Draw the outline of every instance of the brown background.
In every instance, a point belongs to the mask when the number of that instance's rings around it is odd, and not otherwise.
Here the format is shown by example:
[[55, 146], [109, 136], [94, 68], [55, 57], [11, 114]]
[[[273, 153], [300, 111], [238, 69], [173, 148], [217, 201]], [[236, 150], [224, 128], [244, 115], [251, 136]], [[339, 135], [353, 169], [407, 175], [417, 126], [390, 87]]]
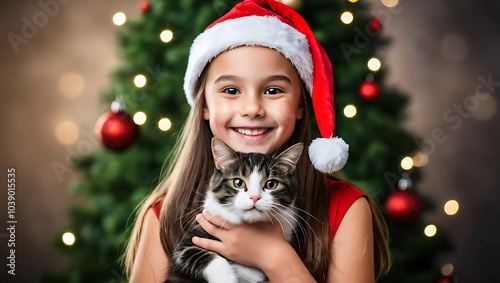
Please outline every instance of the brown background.
[[[467, 1], [463, 0], [423, 1], [402, 1], [397, 9], [386, 9], [376, 0], [369, 0], [373, 4], [373, 12], [385, 22], [384, 34], [393, 40], [391, 45], [380, 52], [383, 65], [389, 72], [388, 83], [408, 94], [412, 99], [406, 126], [425, 139], [432, 139], [434, 130], [440, 128], [442, 139], [429, 154], [429, 163], [424, 168], [424, 179], [419, 185], [420, 190], [429, 195], [436, 203], [436, 210], [424, 217], [452, 236], [457, 250], [440, 258], [441, 263], [453, 262], [459, 282], [490, 282], [497, 280], [496, 271], [500, 263], [498, 255], [498, 239], [500, 235], [500, 182], [499, 171], [500, 117], [498, 113], [500, 77], [500, 46], [499, 21], [500, 4], [493, 0]], [[54, 237], [63, 230], [66, 223], [66, 209], [73, 205], [84, 205], [83, 201], [71, 195], [69, 185], [78, 174], [74, 172], [55, 173], [53, 164], [67, 165], [69, 156], [84, 153], [88, 145], [95, 148], [95, 140], [81, 134], [92, 132], [97, 117], [109, 108], [99, 102], [99, 93], [106, 87], [110, 70], [119, 63], [116, 58], [115, 27], [110, 19], [116, 11], [124, 11], [130, 19], [138, 16], [137, 7], [138, 1], [68, 1], [41, 26], [25, 44], [19, 44], [17, 54], [7, 35], [12, 32], [22, 36], [23, 18], [30, 19], [43, 10], [37, 1], [4, 1], [0, 13], [0, 87], [0, 121], [1, 183], [6, 183], [7, 168], [16, 167], [17, 205], [16, 254], [17, 262], [15, 279], [6, 276], [6, 184], [1, 194], [0, 211], [1, 282], [33, 282], [42, 271], [60, 269], [68, 260], [53, 249]], [[83, 78], [85, 83], [82, 95], [72, 98], [62, 96], [58, 88], [59, 79], [68, 72], [78, 72]], [[54, 133], [56, 125], [63, 119], [70, 119], [80, 127], [80, 139], [71, 146], [63, 146], [57, 140]], [[482, 80], [492, 80], [489, 99], [478, 100], [477, 105], [469, 106]], [[445, 215], [441, 206], [449, 199], [457, 199], [461, 205], [458, 214], [452, 217]], [[459, 106], [472, 108], [462, 110], [462, 115], [455, 111]], [[455, 119], [446, 121], [442, 115]]]

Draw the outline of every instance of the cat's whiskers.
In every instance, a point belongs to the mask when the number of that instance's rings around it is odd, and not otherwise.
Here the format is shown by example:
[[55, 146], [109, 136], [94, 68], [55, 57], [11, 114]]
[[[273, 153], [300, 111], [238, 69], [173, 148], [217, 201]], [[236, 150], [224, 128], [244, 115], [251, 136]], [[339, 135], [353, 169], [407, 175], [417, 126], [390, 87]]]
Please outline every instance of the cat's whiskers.
[[187, 219], [187, 222], [183, 225], [182, 226], [182, 231], [184, 232], [188, 231], [193, 223], [195, 223], [195, 219], [197, 214], [200, 212], [199, 208], [197, 209], [195, 209], [189, 212], [185, 215], [180, 218], [179, 217], [179, 222], [181, 218], [186, 219]]
[[[286, 215], [295, 220], [300, 216], [296, 213], [295, 212], [288, 209], [282, 209], [278, 206], [279, 204], [275, 203], [271, 208], [271, 210], [277, 214], [284, 216]], [[295, 221], [296, 227], [285, 217], [282, 218], [287, 222], [289, 226], [293, 228], [292, 230], [296, 238], [298, 239], [300, 238], [297, 232], [297, 227], [299, 228], [301, 232], [304, 236], [307, 234], [305, 229], [301, 223], [299, 222], [301, 221]], [[289, 212], [294, 212], [295, 215], [293, 215]], [[299, 249], [300, 247], [300, 242], [299, 244]]]
[[[313, 234], [313, 236], [319, 240], [319, 238], [312, 227], [299, 213], [295, 212], [295, 216], [302, 221], [297, 221], [297, 224], [301, 230], [304, 236], [308, 233], [307, 232], [303, 224], [301, 223], [305, 223], [310, 229], [310, 230]], [[303, 210], [296, 207], [297, 210], [301, 212], [303, 212], [309, 215], [316, 220], [320, 221], [319, 220]], [[275, 203], [274, 206], [278, 207], [282, 207], [286, 208], [288, 207], [284, 205], [279, 203]]]

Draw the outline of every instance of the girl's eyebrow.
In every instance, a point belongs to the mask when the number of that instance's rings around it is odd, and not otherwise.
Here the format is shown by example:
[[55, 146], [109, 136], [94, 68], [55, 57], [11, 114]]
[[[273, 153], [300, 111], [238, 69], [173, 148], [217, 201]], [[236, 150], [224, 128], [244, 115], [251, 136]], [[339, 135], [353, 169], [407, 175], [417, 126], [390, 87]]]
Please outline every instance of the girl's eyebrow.
[[[272, 75], [270, 76], [269, 76], [264, 79], [266, 82], [279, 81], [283, 81], [291, 84], [292, 82], [290, 78], [288, 76], [284, 75]], [[241, 79], [237, 76], [231, 75], [220, 75], [214, 82], [214, 84], [216, 84], [223, 81], [238, 81]]]
[[222, 75], [218, 77], [214, 82], [214, 84], [216, 84], [220, 82], [227, 81], [238, 81], [239, 79], [239, 77], [232, 75]]
[[265, 80], [269, 82], [276, 81], [283, 81], [291, 84], [292, 82], [290, 78], [288, 76], [284, 75], [272, 75], [268, 77]]

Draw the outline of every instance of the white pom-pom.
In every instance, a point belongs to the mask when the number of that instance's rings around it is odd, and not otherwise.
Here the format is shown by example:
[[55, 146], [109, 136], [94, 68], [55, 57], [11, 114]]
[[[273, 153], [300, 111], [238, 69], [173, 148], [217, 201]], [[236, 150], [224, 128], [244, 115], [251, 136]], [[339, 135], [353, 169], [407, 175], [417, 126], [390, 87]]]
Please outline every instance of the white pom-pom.
[[349, 146], [342, 138], [336, 137], [331, 138], [320, 138], [314, 139], [309, 147], [309, 155], [313, 165], [317, 170], [326, 173], [332, 173], [338, 171], [343, 168], [347, 161], [348, 157], [348, 152]]

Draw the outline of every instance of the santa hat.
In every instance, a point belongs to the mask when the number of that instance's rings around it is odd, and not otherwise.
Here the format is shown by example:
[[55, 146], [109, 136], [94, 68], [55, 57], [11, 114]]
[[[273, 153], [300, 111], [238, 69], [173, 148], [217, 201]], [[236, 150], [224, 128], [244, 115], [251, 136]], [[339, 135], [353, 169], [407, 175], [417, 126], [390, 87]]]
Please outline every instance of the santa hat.
[[332, 64], [326, 53], [303, 18], [293, 9], [275, 0], [245, 0], [235, 6], [227, 13], [207, 27], [193, 42], [190, 51], [187, 69], [184, 80], [184, 90], [189, 104], [193, 105], [196, 86], [199, 78], [206, 65], [214, 58], [222, 52], [241, 46], [263, 46], [277, 50], [293, 63], [312, 98], [312, 102], [316, 120], [322, 138], [314, 139], [309, 147], [309, 155], [314, 167], [321, 172], [330, 173], [340, 170], [346, 163], [348, 155], [348, 145], [340, 138], [334, 136], [335, 116], [334, 117], [333, 75]]

